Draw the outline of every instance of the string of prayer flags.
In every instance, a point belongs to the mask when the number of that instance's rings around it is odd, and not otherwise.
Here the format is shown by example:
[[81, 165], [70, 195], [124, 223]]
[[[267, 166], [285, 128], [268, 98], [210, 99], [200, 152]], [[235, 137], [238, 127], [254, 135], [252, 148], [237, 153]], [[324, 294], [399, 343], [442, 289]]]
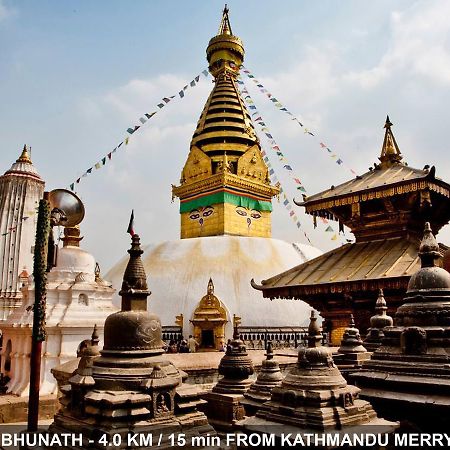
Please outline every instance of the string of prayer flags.
[[[279, 161], [282, 162], [282, 166], [287, 172], [296, 185], [296, 189], [305, 194], [307, 192], [299, 177], [295, 176], [292, 166], [289, 164], [287, 159], [274, 139], [266, 123], [264, 122], [260, 113], [256, 111], [258, 118], [257, 124], [266, 137], [272, 149], [278, 157]], [[296, 223], [298, 228], [301, 229], [301, 224], [294, 212], [290, 203], [285, 194], [283, 194], [285, 199], [282, 203]], [[241, 93], [246, 102], [251, 101], [254, 103], [246, 87], [244, 81], [240, 85]], [[274, 176], [274, 170], [265, 151], [262, 151], [261, 154], [269, 169], [269, 174]], [[333, 227], [330, 224], [325, 231], [330, 231], [334, 233]], [[314, 216], [314, 228], [317, 225], [316, 216]], [[304, 233], [307, 240], [311, 243], [309, 237]], [[332, 238], [330, 239], [335, 240], [338, 238]], [[281, 187], [281, 192], [284, 192]], [[329, 223], [327, 221], [323, 223]]]
[[[263, 120], [261, 115], [256, 109], [255, 114], [259, 120], [255, 120], [260, 129], [267, 138], [271, 148], [276, 154], [284, 169], [288, 172], [290, 176], [293, 180], [296, 185], [296, 189], [302, 192], [306, 192], [306, 190], [302, 184], [301, 180], [298, 177], [294, 176], [294, 172], [292, 167], [290, 163], [281, 150], [279, 146], [273, 137], [272, 133]], [[247, 104], [250, 100], [254, 103], [245, 85], [246, 84], [241, 85], [241, 93], [244, 98]]]
[[[286, 113], [303, 128], [304, 128], [304, 133], [316, 138], [317, 140], [316, 134], [309, 129], [305, 127], [303, 123], [299, 121], [297, 117], [290, 111], [276, 98], [270, 93], [256, 77], [252, 74], [248, 68], [241, 66], [242, 72], [246, 74], [248, 78], [254, 82], [261, 93], [265, 94], [274, 105], [279, 110]], [[335, 162], [340, 166], [345, 167], [355, 176], [358, 174], [351, 168], [345, 166], [343, 159], [339, 157], [338, 158], [336, 154], [332, 154], [330, 157], [337, 158]], [[320, 147], [327, 149], [329, 153], [333, 153], [329, 148], [329, 147], [322, 142], [319, 142]], [[242, 80], [242, 82], [238, 84], [244, 84]]]
[[[137, 131], [156, 114], [170, 102], [177, 97], [175, 94], [167, 97], [163, 97], [161, 102], [156, 105], [159, 109], [142, 115], [138, 120], [139, 124], [128, 127], [126, 131], [128, 134], [114, 149], [109, 152], [69, 185], [70, 191], [75, 191], [75, 186], [80, 183], [81, 179], [92, 173], [94, 168], [97, 170], [106, 164], [106, 160], [110, 161], [113, 155], [123, 144], [128, 145], [130, 137]], [[184, 98], [186, 90], [190, 87], [195, 87], [200, 80], [201, 75], [199, 74], [193, 78], [191, 82], [183, 87], [184, 88], [177, 93], [179, 98]], [[209, 71], [206, 69], [200, 73], [205, 77], [209, 76]]]

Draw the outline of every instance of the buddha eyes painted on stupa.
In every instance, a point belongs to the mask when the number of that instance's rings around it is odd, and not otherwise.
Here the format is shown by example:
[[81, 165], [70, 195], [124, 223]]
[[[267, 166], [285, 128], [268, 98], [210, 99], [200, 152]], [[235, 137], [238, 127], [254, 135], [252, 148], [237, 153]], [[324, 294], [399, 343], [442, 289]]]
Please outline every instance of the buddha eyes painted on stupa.
[[262, 214], [258, 211], [254, 209], [250, 209], [245, 207], [240, 206], [236, 206], [236, 213], [241, 216], [246, 217], [247, 225], [249, 228], [251, 226], [252, 220], [256, 220], [261, 218]]
[[210, 216], [214, 213], [214, 207], [210, 206], [205, 206], [205, 207], [192, 210], [189, 214], [189, 218], [194, 221], [198, 221], [201, 227], [202, 225], [203, 227], [204, 219]]

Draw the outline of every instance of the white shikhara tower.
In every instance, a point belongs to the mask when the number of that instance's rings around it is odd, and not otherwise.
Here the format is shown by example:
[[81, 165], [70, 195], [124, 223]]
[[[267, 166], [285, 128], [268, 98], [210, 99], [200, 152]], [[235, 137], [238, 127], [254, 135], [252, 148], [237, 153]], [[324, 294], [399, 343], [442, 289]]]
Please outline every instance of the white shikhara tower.
[[36, 209], [44, 191], [44, 182], [33, 165], [27, 148], [25, 145], [19, 158], [4, 175], [0, 177], [0, 309], [0, 322], [5, 320], [14, 309], [20, 306], [22, 300], [21, 281], [26, 279], [31, 274], [33, 266], [33, 250], [37, 218]]

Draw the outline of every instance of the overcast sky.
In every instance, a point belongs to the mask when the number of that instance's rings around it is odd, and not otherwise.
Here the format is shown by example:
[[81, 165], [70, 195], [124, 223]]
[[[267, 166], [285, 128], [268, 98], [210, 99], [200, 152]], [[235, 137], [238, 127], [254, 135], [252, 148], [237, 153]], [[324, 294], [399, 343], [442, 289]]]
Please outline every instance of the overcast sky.
[[[378, 159], [382, 142], [385, 116], [389, 113], [399, 147], [410, 166], [421, 168], [426, 164], [437, 165], [437, 175], [450, 183], [448, 150], [450, 88], [450, 1], [275, 1], [228, 1], [233, 32], [242, 38], [246, 52], [245, 64], [265, 87], [318, 136], [318, 141], [307, 134], [261, 94], [250, 80], [243, 77], [263, 118], [310, 195], [351, 178], [350, 170], [337, 165], [317, 143], [323, 140], [349, 167], [362, 174]], [[153, 111], [162, 98], [175, 94], [206, 67], [205, 49], [210, 38], [217, 32], [223, 3], [215, 0], [90, 1], [0, 1], [0, 171], [7, 171], [25, 142], [32, 146], [32, 159], [50, 189], [68, 186], [125, 138], [127, 128], [135, 125], [143, 114]], [[145, 244], [179, 238], [178, 199], [171, 203], [171, 184], [177, 184], [189, 150], [189, 142], [211, 87], [211, 77], [201, 79], [197, 87], [188, 89], [184, 98], [173, 100], [130, 138], [129, 145], [103, 167], [82, 180], [76, 189], [86, 205], [86, 218], [82, 224], [83, 246], [95, 255], [105, 271], [124, 255], [130, 243], [126, 232], [131, 208], [135, 208], [136, 228]], [[305, 243], [304, 230], [314, 244], [324, 250], [340, 244], [321, 226], [313, 231], [311, 218], [296, 208], [304, 229], [299, 231], [281, 204], [274, 202], [273, 237]], [[282, 184], [291, 198], [295, 195], [295, 186], [268, 150]], [[450, 233], [448, 225], [439, 235], [439, 240], [450, 245]]]

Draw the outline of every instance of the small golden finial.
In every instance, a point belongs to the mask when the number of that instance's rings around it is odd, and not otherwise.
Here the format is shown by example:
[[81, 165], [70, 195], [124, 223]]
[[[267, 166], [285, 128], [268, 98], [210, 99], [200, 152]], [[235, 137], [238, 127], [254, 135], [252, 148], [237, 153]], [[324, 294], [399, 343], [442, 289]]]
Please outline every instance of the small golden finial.
[[32, 163], [26, 144], [25, 144], [23, 148], [22, 152], [20, 156], [16, 161], [17, 163], [22, 162], [32, 164]]
[[229, 10], [226, 3], [223, 10], [223, 12], [222, 19], [220, 24], [219, 29], [218, 35], [222, 35], [224, 34], [228, 35], [232, 35], [231, 27], [228, 14]]
[[213, 295], [214, 293], [214, 285], [211, 277], [210, 277], [207, 287], [207, 294]]
[[391, 129], [392, 125], [393, 125], [388, 116], [387, 115], [386, 121], [384, 127], [386, 129], [382, 148], [381, 155], [379, 159], [381, 162], [381, 168], [386, 168], [390, 167], [394, 164], [398, 164], [402, 159], [401, 153], [397, 144], [394, 136]]

